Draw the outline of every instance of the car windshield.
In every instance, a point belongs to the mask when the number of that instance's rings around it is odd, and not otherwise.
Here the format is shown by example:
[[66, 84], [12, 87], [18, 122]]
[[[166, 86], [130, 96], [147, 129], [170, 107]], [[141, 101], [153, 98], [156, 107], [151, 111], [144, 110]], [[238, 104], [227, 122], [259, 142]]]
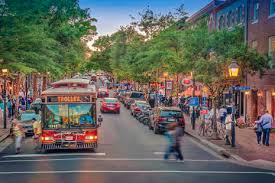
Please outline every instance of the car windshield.
[[45, 114], [43, 122], [44, 126], [44, 128], [56, 129], [65, 128], [92, 128], [96, 127], [95, 112], [94, 108], [95, 106], [91, 104], [47, 104], [45, 107]]
[[40, 120], [40, 119], [39, 115], [34, 112], [33, 113], [25, 112], [27, 113], [22, 113], [20, 117], [20, 121], [22, 122], [31, 121], [34, 117], [36, 120]]
[[142, 108], [146, 108], [151, 107], [146, 103], [137, 103], [137, 106]]
[[144, 97], [143, 93], [137, 92], [132, 92], [130, 98], [137, 98], [144, 99]]
[[104, 101], [107, 103], [116, 103], [117, 101], [117, 99], [105, 99]]
[[180, 111], [170, 110], [162, 110], [160, 116], [163, 117], [182, 117], [182, 113]]

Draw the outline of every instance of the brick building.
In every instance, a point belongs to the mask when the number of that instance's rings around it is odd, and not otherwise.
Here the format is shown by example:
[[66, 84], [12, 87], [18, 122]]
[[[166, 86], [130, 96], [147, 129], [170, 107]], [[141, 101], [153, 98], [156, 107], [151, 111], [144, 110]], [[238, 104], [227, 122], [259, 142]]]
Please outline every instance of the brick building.
[[253, 120], [255, 119], [257, 115], [261, 113], [263, 109], [267, 108], [275, 118], [275, 0], [230, 0], [220, 1], [214, 0], [208, 4], [188, 19], [188, 23], [194, 23], [204, 17], [208, 17], [208, 24], [209, 30], [217, 30], [226, 29], [230, 30], [236, 26], [244, 26], [244, 39], [251, 48], [255, 48], [259, 53], [268, 54], [273, 59], [270, 63], [270, 69], [266, 71], [262, 78], [258, 75], [251, 76], [247, 76], [246, 82], [243, 84], [251, 87], [251, 91], [247, 92], [238, 92], [236, 102], [240, 115], [247, 115]]
[[252, 48], [256, 49], [260, 53], [264, 54], [268, 54], [271, 58], [270, 65], [271, 69], [265, 72], [265, 73], [261, 79], [258, 75], [254, 76], [248, 76], [248, 83], [252, 88], [251, 92], [248, 95], [248, 110], [249, 108], [248, 115], [255, 118], [257, 114], [261, 113], [263, 108], [267, 108], [272, 114], [275, 118], [275, 0], [248, 0], [248, 4], [249, 18], [247, 23], [248, 27], [248, 33], [247, 37], [248, 45]]

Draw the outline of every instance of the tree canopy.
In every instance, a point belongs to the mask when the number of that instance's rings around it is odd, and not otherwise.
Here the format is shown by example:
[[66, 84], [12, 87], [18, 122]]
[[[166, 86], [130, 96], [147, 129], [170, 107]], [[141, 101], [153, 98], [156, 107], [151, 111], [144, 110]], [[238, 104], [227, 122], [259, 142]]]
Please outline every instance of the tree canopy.
[[26, 73], [35, 72], [50, 72], [54, 75], [61, 75], [65, 73], [74, 72], [80, 67], [85, 58], [86, 42], [96, 33], [96, 27], [92, 24], [97, 20], [90, 17], [89, 10], [80, 8], [78, 0], [27, 0], [23, 1], [17, 0], [7, 0], [0, 5], [0, 58], [2, 62], [1, 66], [8, 68], [13, 71]]

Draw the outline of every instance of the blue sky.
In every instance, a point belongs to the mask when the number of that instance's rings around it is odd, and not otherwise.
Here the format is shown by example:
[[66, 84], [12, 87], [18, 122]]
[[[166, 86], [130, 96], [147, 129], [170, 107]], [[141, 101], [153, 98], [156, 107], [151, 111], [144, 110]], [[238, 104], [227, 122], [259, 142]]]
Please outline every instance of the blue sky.
[[211, 1], [212, 0], [80, 0], [80, 6], [83, 8], [90, 8], [91, 16], [99, 19], [96, 25], [98, 30], [99, 35], [111, 34], [112, 33], [119, 29], [120, 26], [129, 24], [131, 21], [129, 14], [135, 16], [149, 5], [151, 9], [157, 12], [165, 13], [169, 11], [172, 11], [178, 7], [182, 4], [184, 4], [187, 12], [192, 14]]

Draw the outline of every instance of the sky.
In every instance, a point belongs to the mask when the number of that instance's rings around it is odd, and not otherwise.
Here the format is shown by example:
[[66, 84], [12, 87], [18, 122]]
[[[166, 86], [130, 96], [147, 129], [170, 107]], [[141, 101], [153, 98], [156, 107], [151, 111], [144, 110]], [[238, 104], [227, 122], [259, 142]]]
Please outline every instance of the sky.
[[102, 35], [111, 34], [117, 31], [119, 27], [124, 25], [128, 25], [131, 21], [130, 15], [137, 17], [138, 13], [145, 9], [148, 6], [156, 12], [164, 14], [167, 12], [172, 11], [179, 7], [183, 3], [187, 12], [191, 15], [195, 12], [200, 9], [205, 5], [209, 3], [212, 0], [80, 0], [80, 6], [83, 8], [89, 8], [91, 16], [97, 19], [99, 21], [96, 23], [98, 35]]

